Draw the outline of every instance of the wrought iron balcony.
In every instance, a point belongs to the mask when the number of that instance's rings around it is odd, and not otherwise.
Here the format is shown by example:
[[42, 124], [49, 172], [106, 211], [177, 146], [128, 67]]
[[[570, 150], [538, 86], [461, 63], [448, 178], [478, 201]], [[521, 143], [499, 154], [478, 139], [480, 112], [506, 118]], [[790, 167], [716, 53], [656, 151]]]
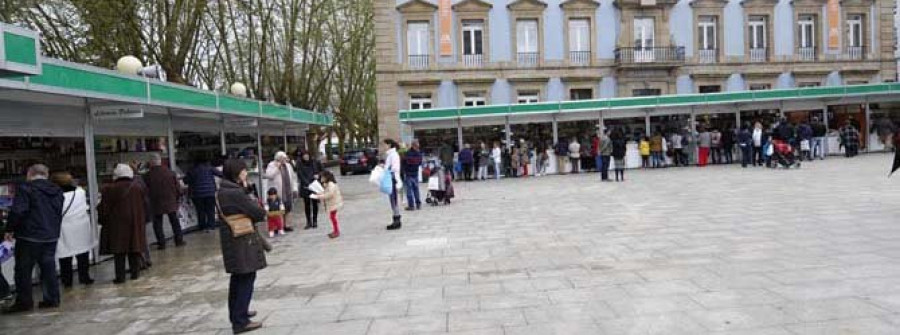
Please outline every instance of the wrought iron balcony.
[[416, 69], [424, 69], [429, 67], [430, 55], [408, 55], [408, 64], [409, 68]]
[[517, 55], [517, 62], [519, 66], [533, 67], [538, 65], [539, 61], [539, 52], [518, 52]]
[[633, 64], [662, 64], [683, 63], [685, 60], [685, 52], [684, 47], [676, 46], [668, 47], [635, 47], [617, 48], [615, 51], [615, 57], [616, 63], [620, 65]]
[[718, 62], [718, 49], [699, 49], [698, 52], [698, 62], [707, 64], [714, 63]]
[[800, 61], [815, 61], [816, 59], [816, 48], [814, 47], [802, 47], [798, 48], [798, 57]]
[[750, 62], [766, 62], [768, 57], [768, 55], [767, 48], [750, 48], [749, 52], [750, 56]]
[[569, 59], [572, 64], [579, 65], [589, 65], [591, 58], [591, 51], [570, 51], [570, 57]]
[[484, 62], [484, 55], [482, 54], [466, 54], [468, 55], [463, 55], [463, 64], [468, 67], [479, 67], [483, 66]]
[[846, 59], [851, 60], [862, 60], [866, 58], [866, 51], [864, 46], [849, 46], [846, 48], [845, 55]]

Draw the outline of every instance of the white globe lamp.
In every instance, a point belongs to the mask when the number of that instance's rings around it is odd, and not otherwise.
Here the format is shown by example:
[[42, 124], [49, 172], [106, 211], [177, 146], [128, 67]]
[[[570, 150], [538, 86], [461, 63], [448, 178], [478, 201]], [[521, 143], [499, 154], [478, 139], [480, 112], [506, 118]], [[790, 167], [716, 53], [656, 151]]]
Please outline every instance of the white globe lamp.
[[246, 86], [242, 83], [238, 82], [231, 84], [230, 90], [230, 94], [238, 96], [245, 97], [247, 96], [247, 90]]
[[116, 68], [119, 73], [129, 75], [136, 75], [143, 67], [142, 62], [137, 58], [133, 56], [128, 55], [120, 58], [116, 64]]

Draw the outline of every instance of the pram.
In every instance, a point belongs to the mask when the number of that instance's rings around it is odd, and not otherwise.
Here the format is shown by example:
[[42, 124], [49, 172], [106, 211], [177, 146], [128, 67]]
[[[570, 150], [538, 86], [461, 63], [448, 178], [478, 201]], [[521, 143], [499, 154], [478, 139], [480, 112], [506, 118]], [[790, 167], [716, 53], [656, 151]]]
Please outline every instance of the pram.
[[787, 169], [794, 167], [799, 169], [801, 165], [797, 159], [794, 148], [791, 145], [784, 141], [778, 140], [773, 140], [773, 153], [772, 158], [774, 162], [773, 167], [778, 167], [779, 165]]
[[454, 198], [454, 190], [452, 184], [452, 178], [450, 174], [446, 173], [440, 165], [437, 165], [431, 168], [428, 184], [429, 192], [425, 202], [433, 206], [437, 206], [441, 204], [450, 204], [450, 199]]

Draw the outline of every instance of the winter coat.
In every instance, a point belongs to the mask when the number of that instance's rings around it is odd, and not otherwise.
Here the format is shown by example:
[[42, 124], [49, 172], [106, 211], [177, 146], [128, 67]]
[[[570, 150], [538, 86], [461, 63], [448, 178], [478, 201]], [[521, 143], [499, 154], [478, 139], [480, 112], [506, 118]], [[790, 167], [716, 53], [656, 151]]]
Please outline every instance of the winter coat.
[[322, 164], [317, 160], [311, 159], [308, 161], [303, 161], [302, 159], [298, 162], [297, 173], [299, 180], [298, 184], [300, 197], [308, 198], [311, 192], [308, 187], [312, 182], [317, 180], [317, 177], [323, 170]]
[[56, 185], [45, 179], [38, 179], [33, 181], [22, 183], [17, 186], [13, 206], [10, 208], [7, 231], [13, 232], [16, 238], [32, 242], [56, 242], [59, 238], [62, 219], [61, 215], [64, 198], [62, 190]]
[[[253, 273], [266, 267], [267, 263], [262, 238], [258, 233], [259, 228], [255, 227], [258, 231], [235, 238], [228, 224], [222, 224], [219, 229], [222, 254], [225, 271], [231, 274], [242, 274]], [[223, 180], [217, 193], [217, 200], [220, 208], [221, 214], [226, 216], [242, 214], [250, 218], [253, 222], [257, 223], [266, 220], [267, 212], [254, 200], [245, 193], [244, 188], [229, 180]]]
[[57, 244], [56, 257], [61, 258], [72, 257], [89, 251], [97, 246], [98, 242], [93, 225], [91, 223], [86, 193], [83, 188], [77, 187], [64, 192], [63, 213], [60, 237]]
[[177, 212], [179, 206], [178, 199], [181, 194], [181, 190], [180, 185], [174, 172], [163, 166], [153, 166], [147, 174], [145, 180], [151, 205], [148, 210], [152, 212], [152, 215], [162, 215]]
[[423, 156], [421, 152], [417, 150], [411, 149], [404, 154], [403, 160], [403, 171], [405, 176], [410, 177], [417, 178], [421, 166], [423, 161]]
[[490, 158], [490, 154], [488, 149], [484, 148], [486, 149], [480, 149], [477, 156], [478, 160], [478, 165], [481, 167], [485, 167], [489, 165]]
[[612, 154], [613, 150], [613, 144], [610, 139], [609, 136], [604, 135], [601, 139], [600, 142], [600, 147], [599, 151], [602, 157], [603, 156], [609, 156]]
[[654, 135], [650, 140], [650, 151], [655, 152], [659, 152], [663, 151], [663, 137], [660, 135]]
[[580, 150], [581, 150], [581, 146], [580, 145], [577, 141], [573, 141], [568, 145], [569, 156], [574, 159], [579, 159], [581, 155]]
[[340, 190], [337, 184], [333, 182], [329, 182], [324, 186], [325, 192], [319, 196], [319, 200], [323, 201], [327, 212], [329, 212], [338, 210], [342, 208], [343, 204], [343, 198]]
[[646, 141], [642, 140], [639, 144], [639, 148], [641, 156], [649, 156], [651, 152], [651, 145], [649, 141]]
[[100, 254], [142, 253], [147, 245], [146, 235], [144, 199], [146, 191], [142, 186], [128, 178], [120, 178], [110, 185], [105, 186], [102, 190], [98, 214], [101, 227], [100, 244]]
[[459, 160], [461, 164], [473, 164], [474, 162], [474, 156], [472, 150], [468, 148], [464, 148], [459, 154]]
[[185, 180], [189, 187], [191, 193], [191, 197], [198, 198], [213, 197], [216, 192], [216, 176], [222, 178], [222, 173], [208, 164], [201, 164], [196, 166], [186, 175]]
[[712, 144], [712, 138], [711, 133], [704, 131], [698, 135], [698, 141], [699, 147], [704, 148], [710, 148]]
[[[291, 194], [298, 191], [299, 184], [295, 169], [291, 164], [287, 162], [283, 164], [288, 164], [284, 170], [288, 174], [286, 177], [279, 166], [277, 161], [272, 161], [267, 166], [264, 177], [267, 179], [268, 184], [268, 188], [273, 188], [277, 189], [279, 197], [285, 200], [286, 203], [292, 199]], [[283, 178], [289, 178], [290, 189], [284, 189], [284, 182]]]
[[611, 141], [612, 143], [612, 155], [615, 159], [619, 159], [619, 160], [623, 159], [626, 155], [626, 140], [623, 138], [618, 138]]

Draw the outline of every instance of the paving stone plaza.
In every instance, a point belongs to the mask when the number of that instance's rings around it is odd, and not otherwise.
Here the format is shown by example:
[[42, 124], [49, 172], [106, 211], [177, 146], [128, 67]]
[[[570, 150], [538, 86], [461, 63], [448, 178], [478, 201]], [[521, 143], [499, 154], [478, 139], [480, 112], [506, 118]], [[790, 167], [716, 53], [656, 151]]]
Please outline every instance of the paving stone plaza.
[[[900, 178], [886, 179], [892, 155], [870, 154], [851, 159], [837, 158], [805, 164], [801, 170], [742, 169], [738, 166], [628, 171], [626, 183], [600, 183], [597, 173], [456, 184], [458, 198], [450, 205], [405, 214], [403, 230], [390, 232], [383, 229], [391, 221], [387, 200], [361, 176], [340, 178], [346, 204], [341, 214], [343, 236], [329, 241], [326, 217], [320, 217], [320, 229], [276, 237], [268, 268], [259, 273], [253, 305], [265, 327], [254, 334], [692, 334], [900, 334]], [[97, 285], [66, 290], [60, 310], [0, 317], [2, 334], [155, 334], [172, 333], [231, 334], [226, 305], [228, 278], [223, 271], [217, 235], [197, 233], [188, 236], [188, 247], [154, 251], [154, 267], [140, 279], [120, 286], [112, 286], [112, 264], [105, 263], [94, 269]]]

